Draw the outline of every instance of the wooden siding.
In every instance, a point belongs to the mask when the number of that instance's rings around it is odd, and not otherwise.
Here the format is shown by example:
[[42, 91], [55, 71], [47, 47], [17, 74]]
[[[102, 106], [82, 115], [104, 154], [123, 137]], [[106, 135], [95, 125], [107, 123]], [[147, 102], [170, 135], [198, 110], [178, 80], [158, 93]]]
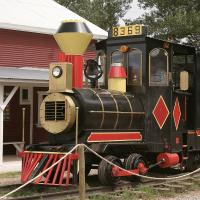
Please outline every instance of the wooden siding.
[[13, 67], [48, 67], [49, 62], [52, 62], [57, 60], [57, 55], [59, 51], [59, 49], [53, 37], [54, 36], [49, 35], [33, 33], [24, 32], [8, 30], [0, 29], [0, 66]]
[[[0, 29], [0, 66], [7, 67], [48, 67], [49, 63], [57, 61], [58, 55], [60, 51], [52, 35], [39, 34], [19, 31]], [[88, 50], [84, 55], [85, 59], [94, 59], [96, 55], [95, 51]]]

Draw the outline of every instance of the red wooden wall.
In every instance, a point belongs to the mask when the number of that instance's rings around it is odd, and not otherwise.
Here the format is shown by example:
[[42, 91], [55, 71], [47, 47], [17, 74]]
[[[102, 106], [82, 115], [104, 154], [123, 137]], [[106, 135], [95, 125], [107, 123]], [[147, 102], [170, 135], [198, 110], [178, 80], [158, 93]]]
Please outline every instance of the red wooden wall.
[[33, 33], [18, 31], [0, 29], [0, 66], [13, 67], [48, 67], [49, 62], [56, 61], [57, 59], [57, 55], [59, 51], [59, 49], [53, 37], [54, 36], [49, 35]]
[[[12, 30], [0, 29], [0, 66], [7, 67], [48, 67], [50, 62], [54, 62], [58, 60], [58, 53], [60, 52], [59, 48], [52, 35], [40, 34], [27, 32], [17, 31]], [[90, 59], [96, 57], [95, 52], [88, 50], [85, 55], [85, 59]]]

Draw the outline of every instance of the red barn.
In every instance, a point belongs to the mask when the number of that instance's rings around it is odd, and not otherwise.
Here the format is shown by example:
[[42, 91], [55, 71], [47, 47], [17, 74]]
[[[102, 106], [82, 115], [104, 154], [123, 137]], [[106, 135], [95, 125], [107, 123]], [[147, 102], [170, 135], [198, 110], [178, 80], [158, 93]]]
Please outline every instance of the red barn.
[[62, 21], [68, 19], [84, 20], [93, 34], [93, 40], [88, 49], [85, 55], [85, 59], [95, 57], [95, 53], [93, 48], [95, 40], [105, 39], [108, 33], [74, 13], [51, 0], [14, 0], [1, 0], [0, 3], [0, 164], [2, 163], [3, 157], [3, 153], [6, 154], [14, 153], [16, 148], [20, 148], [20, 145], [23, 145], [23, 141], [27, 144], [46, 141], [47, 135], [40, 126], [38, 115], [39, 106], [48, 89], [48, 64], [57, 60], [57, 56], [60, 51], [52, 35], [54, 34]]

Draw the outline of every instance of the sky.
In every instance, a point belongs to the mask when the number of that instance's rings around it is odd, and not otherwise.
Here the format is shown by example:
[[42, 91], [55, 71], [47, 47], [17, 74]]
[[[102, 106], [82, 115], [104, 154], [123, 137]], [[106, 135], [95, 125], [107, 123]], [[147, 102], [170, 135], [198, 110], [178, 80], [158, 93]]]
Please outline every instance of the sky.
[[131, 5], [132, 8], [129, 10], [123, 18], [125, 18], [130, 19], [128, 18], [132, 19], [135, 19], [141, 16], [144, 12], [144, 10], [140, 8], [139, 9], [138, 2], [137, 0], [133, 0], [132, 4]]

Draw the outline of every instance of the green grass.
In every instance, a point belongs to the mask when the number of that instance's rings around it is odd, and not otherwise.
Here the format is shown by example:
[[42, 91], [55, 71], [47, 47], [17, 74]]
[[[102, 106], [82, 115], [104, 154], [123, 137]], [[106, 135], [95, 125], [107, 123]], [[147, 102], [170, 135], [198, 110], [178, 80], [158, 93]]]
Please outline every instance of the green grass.
[[124, 200], [136, 200], [140, 199], [145, 200], [152, 200], [160, 196], [152, 187], [144, 186], [140, 185], [142, 186], [137, 187], [135, 193], [135, 190], [127, 189], [125, 188], [123, 192], [117, 192], [101, 194], [97, 195], [93, 195], [88, 198], [91, 200], [119, 200], [117, 199]]
[[89, 199], [92, 200], [135, 200], [139, 200], [137, 199], [144, 200], [155, 200], [159, 199], [163, 197], [170, 197], [172, 198], [178, 194], [180, 194], [187, 191], [188, 189], [191, 191], [199, 190], [200, 189], [200, 185], [199, 183], [195, 183], [190, 186], [186, 186], [183, 190], [172, 188], [171, 187], [170, 191], [162, 191], [156, 190], [151, 186], [146, 186], [141, 184], [135, 187], [136, 188], [126, 189], [126, 188], [121, 192], [106, 193], [97, 195], [90, 196]]

